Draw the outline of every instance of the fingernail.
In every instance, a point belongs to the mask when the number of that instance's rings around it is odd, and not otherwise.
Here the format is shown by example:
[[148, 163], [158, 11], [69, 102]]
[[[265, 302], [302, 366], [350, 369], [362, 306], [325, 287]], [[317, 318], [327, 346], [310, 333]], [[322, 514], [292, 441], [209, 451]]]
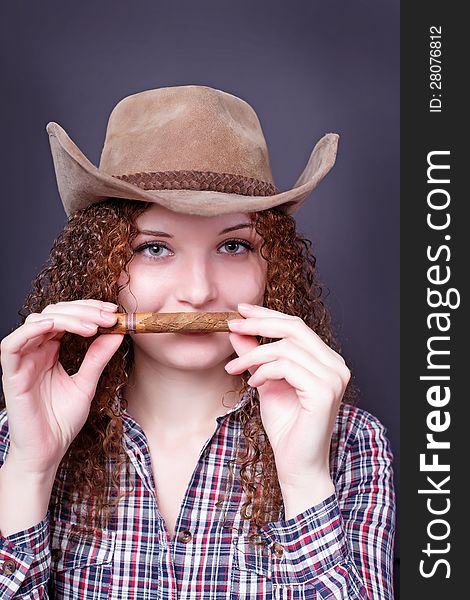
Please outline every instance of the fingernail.
[[105, 310], [101, 310], [100, 313], [100, 315], [104, 318], [108, 320], [113, 320], [113, 321], [117, 319], [117, 315], [114, 313], [109, 312], [111, 311]]
[[97, 328], [97, 325], [90, 322], [83, 322], [82, 325], [85, 328], [89, 330], [93, 330]]
[[242, 323], [245, 321], [236, 319], [237, 320], [230, 320], [226, 322], [229, 324], [227, 325], [236, 327], [242, 325]]
[[254, 305], [247, 303], [239, 303], [238, 306], [238, 308], [245, 309], [250, 309], [255, 307]]

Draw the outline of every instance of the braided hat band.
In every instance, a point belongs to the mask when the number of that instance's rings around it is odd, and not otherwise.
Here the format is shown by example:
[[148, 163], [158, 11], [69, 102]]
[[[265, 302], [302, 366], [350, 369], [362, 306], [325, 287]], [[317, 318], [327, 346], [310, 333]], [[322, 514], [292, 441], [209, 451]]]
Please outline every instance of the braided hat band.
[[144, 190], [188, 190], [211, 191], [239, 194], [249, 196], [270, 196], [280, 192], [274, 184], [256, 179], [233, 174], [204, 171], [184, 170], [177, 171], [143, 172], [124, 175], [112, 175], [116, 178], [135, 185]]

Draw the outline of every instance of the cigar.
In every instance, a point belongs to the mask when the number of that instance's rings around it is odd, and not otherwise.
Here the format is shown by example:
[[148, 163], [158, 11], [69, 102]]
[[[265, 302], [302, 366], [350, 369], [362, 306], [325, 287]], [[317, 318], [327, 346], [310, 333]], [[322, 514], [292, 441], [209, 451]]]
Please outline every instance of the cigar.
[[98, 332], [103, 333], [161, 333], [184, 332], [226, 332], [230, 331], [227, 323], [228, 320], [244, 318], [237, 312], [176, 312], [172, 313], [146, 312], [141, 313], [116, 313], [118, 318], [116, 323], [110, 327], [98, 326]]

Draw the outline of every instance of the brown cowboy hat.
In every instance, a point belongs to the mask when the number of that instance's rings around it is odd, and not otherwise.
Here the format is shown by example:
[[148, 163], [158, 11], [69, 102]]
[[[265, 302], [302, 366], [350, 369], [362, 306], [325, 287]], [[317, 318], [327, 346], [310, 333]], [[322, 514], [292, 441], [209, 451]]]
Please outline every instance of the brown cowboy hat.
[[148, 90], [125, 97], [115, 106], [110, 115], [99, 167], [95, 167], [84, 155], [59, 124], [50, 121], [47, 126], [59, 192], [67, 215], [110, 197], [146, 201], [160, 204], [173, 211], [208, 216], [237, 212], [252, 212], [278, 206], [287, 213], [294, 213], [332, 167], [335, 161], [339, 135], [327, 133], [317, 142], [303, 171], [291, 189], [280, 192], [274, 184], [266, 142], [256, 112], [247, 102], [226, 92], [205, 86], [187, 85]]

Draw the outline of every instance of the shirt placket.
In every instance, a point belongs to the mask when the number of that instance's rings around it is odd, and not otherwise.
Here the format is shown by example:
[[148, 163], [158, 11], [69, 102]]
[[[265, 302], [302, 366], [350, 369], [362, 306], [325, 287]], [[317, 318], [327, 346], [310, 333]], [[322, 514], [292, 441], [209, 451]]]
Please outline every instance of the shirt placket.
[[[192, 509], [186, 508], [193, 505], [188, 501], [189, 492], [193, 489], [193, 483], [203, 466], [202, 459], [207, 448], [212, 442], [223, 421], [248, 400], [245, 395], [236, 405], [217, 417], [213, 433], [206, 441], [199, 454], [197, 462], [186, 491], [175, 526], [175, 539], [170, 539], [163, 518], [158, 509], [155, 481], [153, 475], [151, 458], [147, 439], [143, 430], [128, 414], [126, 417], [127, 423], [133, 434], [133, 442], [132, 447], [128, 447], [128, 455], [144, 485], [153, 497], [159, 534], [159, 544], [162, 549], [158, 556], [158, 569], [161, 579], [156, 588], [155, 598], [163, 600], [176, 600], [180, 597], [179, 590], [182, 592], [181, 596], [185, 597], [184, 569], [185, 570], [184, 560], [177, 561], [177, 554], [182, 555], [185, 551], [194, 553], [194, 548], [189, 545], [196, 543], [193, 536], [197, 526], [192, 517]], [[181, 527], [184, 521], [185, 526]]]

